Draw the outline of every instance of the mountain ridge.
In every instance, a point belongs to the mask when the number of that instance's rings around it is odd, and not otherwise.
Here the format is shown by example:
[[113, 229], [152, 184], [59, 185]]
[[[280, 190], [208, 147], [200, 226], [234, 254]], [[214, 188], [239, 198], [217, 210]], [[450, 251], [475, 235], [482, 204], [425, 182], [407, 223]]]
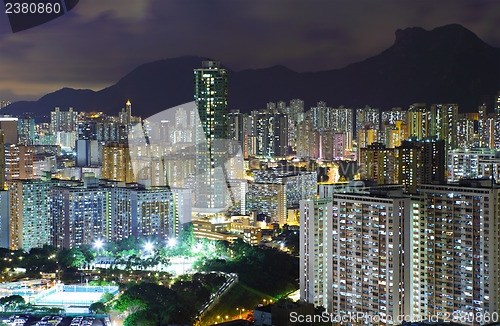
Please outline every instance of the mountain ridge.
[[[236, 71], [228, 68], [229, 109], [240, 109], [244, 112], [266, 108], [266, 102], [300, 98], [304, 100], [307, 108], [319, 101], [325, 101], [331, 106], [359, 107], [366, 105], [388, 109], [395, 107], [406, 107], [414, 102], [435, 103], [458, 103], [461, 112], [475, 111], [484, 100], [484, 95], [492, 99], [500, 89], [500, 50], [485, 43], [471, 31], [460, 25], [452, 24], [434, 28], [429, 31], [419, 27], [412, 27], [396, 30], [394, 43], [379, 54], [337, 69], [315, 72], [297, 72], [282, 65], [275, 65], [267, 68], [251, 69]], [[193, 81], [192, 70], [201, 66], [201, 61], [208, 59], [191, 55], [177, 58], [160, 60], [140, 65], [119, 79], [117, 83], [98, 91], [64, 88], [45, 95], [36, 101], [15, 102], [2, 111], [17, 114], [30, 111], [36, 115], [48, 114], [56, 105], [64, 109], [71, 106], [80, 111], [102, 111], [109, 114], [116, 114], [128, 99], [144, 118], [167, 108], [193, 101]]]

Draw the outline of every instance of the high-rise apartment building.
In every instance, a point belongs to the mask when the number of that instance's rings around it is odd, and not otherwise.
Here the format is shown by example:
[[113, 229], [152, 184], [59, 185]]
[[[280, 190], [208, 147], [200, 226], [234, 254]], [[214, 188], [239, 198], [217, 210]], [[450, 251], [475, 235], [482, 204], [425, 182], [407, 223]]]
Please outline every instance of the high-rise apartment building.
[[337, 316], [361, 315], [344, 323], [354, 325], [390, 325], [397, 324], [397, 318], [406, 313], [409, 307], [408, 295], [411, 284], [406, 281], [407, 271], [410, 267], [410, 256], [405, 254], [410, 248], [404, 233], [409, 226], [411, 205], [409, 197], [403, 197], [400, 190], [333, 194], [333, 198], [301, 201], [300, 224], [301, 229], [300, 244], [301, 251], [300, 266], [300, 287], [301, 299], [326, 308], [328, 312]]
[[297, 128], [297, 157], [302, 158], [308, 158], [315, 159], [319, 158], [320, 138], [320, 133], [314, 128], [313, 124], [313, 120], [309, 110], [303, 119], [299, 124]]
[[126, 182], [127, 183], [132, 183], [137, 181], [132, 165], [129, 148], [127, 144], [119, 143], [108, 143], [102, 147], [102, 170], [101, 174], [103, 179]]
[[143, 238], [151, 236], [155, 236], [159, 239], [165, 240], [170, 237], [174, 237], [176, 233], [176, 227], [174, 202], [174, 198], [169, 187], [164, 187], [142, 188], [132, 189], [131, 197], [132, 227], [132, 234], [137, 238]]
[[402, 121], [406, 124], [408, 120], [408, 111], [402, 109], [398, 107], [396, 107], [389, 111], [383, 111], [381, 114], [382, 124], [389, 124], [393, 125], [396, 124], [396, 121]]
[[421, 103], [411, 105], [408, 111], [409, 136], [420, 140], [431, 136], [431, 115], [425, 104]]
[[258, 214], [265, 214], [274, 222], [281, 224], [285, 224], [287, 220], [287, 208], [299, 204], [300, 200], [317, 198], [317, 172], [277, 170], [253, 170], [254, 182], [248, 183], [248, 190], [246, 199], [248, 212], [254, 211]]
[[255, 155], [265, 157], [285, 157], [287, 152], [288, 144], [288, 117], [282, 113], [261, 113], [255, 116], [255, 123], [256, 151]]
[[0, 190], [4, 190], [5, 186], [5, 178], [6, 174], [5, 169], [5, 150], [4, 133], [1, 129], [0, 132]]
[[448, 152], [447, 157], [447, 182], [457, 182], [462, 179], [486, 178], [495, 180], [496, 183], [500, 182], [500, 151], [487, 148], [476, 148], [472, 149], [459, 149]]
[[420, 220], [412, 226], [418, 234], [419, 241], [414, 243], [413, 260], [417, 267], [419, 276], [413, 280], [418, 290], [413, 296], [412, 308], [420, 316], [438, 316], [443, 319], [447, 316], [469, 316], [460, 323], [467, 325], [486, 324], [485, 318], [482, 323], [479, 318], [500, 312], [500, 290], [499, 277], [500, 263], [499, 240], [500, 234], [499, 217], [499, 187], [494, 185], [491, 180], [464, 180], [458, 185], [421, 185], [420, 194]]
[[60, 111], [60, 107], [56, 107], [54, 111], [51, 112], [50, 133], [54, 134], [59, 131], [70, 132], [77, 131], [78, 127], [78, 112], [74, 111], [71, 107], [66, 111]]
[[5, 190], [0, 190], [0, 248], [10, 248], [10, 192]]
[[51, 209], [52, 231], [52, 237], [51, 241], [53, 245], [59, 248], [64, 247], [68, 248], [79, 247], [84, 244], [91, 244], [98, 240], [107, 240], [108, 205], [114, 205], [115, 203], [108, 200], [109, 195], [107, 189], [99, 187], [99, 184], [96, 179], [93, 185], [70, 187], [52, 187], [50, 194], [51, 200], [50, 205]]
[[76, 140], [76, 158], [75, 165], [79, 167], [90, 166], [100, 166], [102, 163], [102, 144], [96, 140]]
[[13, 144], [5, 146], [4, 156], [5, 160], [5, 179], [9, 180], [12, 179], [32, 179], [34, 176], [34, 167], [33, 163], [34, 157], [33, 146], [15, 145]]
[[316, 197], [317, 193], [317, 172], [300, 171], [273, 169], [268, 169], [266, 170], [254, 170], [253, 173], [255, 182], [260, 183], [265, 183], [282, 184], [286, 185], [287, 205], [298, 205], [300, 200], [305, 199], [311, 199]]
[[227, 188], [225, 180], [225, 171], [224, 167], [227, 157], [227, 146], [228, 132], [227, 85], [227, 71], [220, 67], [220, 62], [210, 61], [204, 61], [201, 68], [194, 70], [194, 97], [201, 126], [195, 128], [194, 132], [195, 148], [195, 165], [196, 175], [194, 197], [195, 195], [195, 207], [208, 212], [219, 212], [225, 209]]
[[18, 142], [16, 143], [23, 145], [34, 145], [35, 141], [35, 123], [34, 119], [28, 116], [25, 116], [18, 119]]
[[290, 101], [290, 105], [286, 109], [286, 113], [288, 120], [288, 146], [294, 151], [296, 151], [297, 143], [297, 130], [298, 124], [302, 121], [304, 114], [304, 101], [298, 99], [294, 99]]
[[348, 108], [343, 108], [345, 107], [341, 106], [337, 108], [332, 108], [330, 111], [330, 118], [332, 130], [336, 133], [341, 133], [346, 135], [346, 149], [352, 149], [352, 144], [354, 136], [354, 127], [353, 110]]
[[360, 148], [359, 161], [360, 173], [361, 179], [364, 179], [374, 181], [380, 184], [392, 184], [396, 183], [395, 156], [395, 149], [387, 148], [384, 144], [378, 143], [374, 143], [365, 148]]
[[28, 251], [32, 248], [38, 248], [51, 243], [51, 231], [52, 227], [51, 223], [50, 206], [50, 188], [56, 184], [54, 181], [46, 180], [8, 180], [6, 183], [7, 188], [10, 192], [10, 241], [9, 248], [12, 250], [21, 250]]
[[285, 224], [287, 217], [287, 202], [286, 187], [284, 184], [272, 183], [266, 183], [250, 182], [248, 185], [248, 189], [246, 201], [247, 205], [247, 212], [255, 212], [267, 216], [270, 222], [274, 223]]
[[174, 199], [180, 200], [179, 207], [185, 205], [186, 199], [182, 193], [175, 197], [169, 187], [146, 187], [139, 185], [132, 187], [115, 187], [109, 188], [110, 203], [111, 202], [109, 219], [108, 234], [109, 239], [116, 241], [132, 236], [139, 238], [154, 236], [158, 239], [165, 240], [170, 237], [175, 237], [178, 232], [179, 223], [176, 218], [175, 204]]
[[457, 148], [462, 149], [470, 149], [474, 147], [479, 147], [480, 145], [478, 130], [479, 128], [478, 117], [478, 113], [465, 113], [458, 115], [456, 127], [457, 143]]
[[378, 141], [379, 130], [373, 129], [362, 129], [358, 131], [357, 136], [358, 134], [357, 140], [358, 150], [364, 148], [366, 148], [371, 145], [378, 142], [377, 139]]
[[431, 106], [430, 110], [431, 120], [431, 136], [435, 136], [439, 140], [445, 140], [445, 149], [448, 151], [457, 148], [457, 135], [456, 128], [457, 130], [458, 110], [458, 105], [454, 104], [435, 104]]
[[302, 200], [300, 203], [300, 265], [299, 280], [300, 284], [300, 298], [307, 302], [312, 303], [316, 306], [322, 306], [332, 311], [332, 301], [333, 279], [330, 279], [333, 263], [332, 248], [327, 246], [332, 242], [330, 241], [332, 230], [331, 224], [333, 216], [332, 198], [321, 198], [312, 200]]
[[356, 109], [356, 133], [359, 133], [360, 130], [380, 130], [380, 110], [376, 108], [372, 108], [368, 106]]
[[438, 182], [438, 183], [446, 181], [446, 169], [445, 140], [426, 139], [425, 141], [403, 141], [401, 145], [395, 148], [395, 172], [397, 183], [404, 185], [405, 192], [416, 194], [418, 191], [419, 184]]

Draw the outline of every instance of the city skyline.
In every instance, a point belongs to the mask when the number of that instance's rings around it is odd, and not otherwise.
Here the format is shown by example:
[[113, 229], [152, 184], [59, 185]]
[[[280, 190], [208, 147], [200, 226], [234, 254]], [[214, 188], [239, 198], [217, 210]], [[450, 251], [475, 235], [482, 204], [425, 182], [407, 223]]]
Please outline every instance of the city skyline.
[[[81, 326], [102, 325], [307, 326], [326, 323], [349, 326], [389, 326], [450, 321], [462, 326], [483, 326], [500, 321], [500, 60], [500, 7], [493, 1], [444, 0], [434, 4], [428, 0], [403, 4], [394, 0], [352, 2], [280, 0], [235, 3], [227, 0], [181, 2], [170, 0], [122, 1], [77, 0], [76, 8], [47, 24], [14, 34], [0, 21], [0, 192], [0, 307], [8, 325], [43, 324]], [[6, 101], [37, 96], [60, 86], [102, 88], [119, 79], [118, 83], [101, 91], [64, 89], [34, 102], [19, 102], [5, 109]], [[66, 313], [95, 315], [69, 317]], [[41, 311], [52, 316], [34, 316]]]
[[[122, 104], [122, 110], [115, 115], [55, 107], [50, 113], [50, 123], [37, 122], [30, 116], [0, 116], [0, 139], [5, 149], [0, 154], [0, 166], [4, 168], [4, 190], [0, 192], [0, 244], [8, 250], [33, 253], [44, 249], [82, 253], [93, 245], [98, 251], [78, 268], [92, 274], [97, 264], [126, 270], [132, 263], [165, 273], [167, 256], [181, 262], [183, 275], [187, 258], [189, 271], [210, 267], [218, 273], [221, 264], [248, 263], [261, 269], [271, 263], [257, 262], [263, 257], [285, 255], [290, 261], [270, 271], [267, 278], [289, 278], [297, 296], [291, 303], [286, 286], [278, 289], [278, 298], [288, 298], [263, 307], [250, 302], [244, 309], [254, 308], [254, 325], [267, 325], [259, 314], [279, 315], [278, 307], [287, 319], [299, 308], [313, 316], [315, 307], [340, 318], [356, 318], [352, 325], [398, 325], [401, 318], [417, 321], [451, 318], [469, 326], [475, 326], [498, 313], [500, 306], [499, 246], [500, 230], [500, 89], [493, 106], [481, 104], [471, 113], [460, 113], [457, 103], [418, 103], [385, 111], [369, 106], [349, 108], [320, 101], [311, 106], [297, 98], [288, 101], [268, 102], [263, 110], [228, 110], [227, 104], [230, 82], [226, 70], [216, 61], [200, 61], [187, 77], [191, 80], [193, 101], [167, 109], [143, 120], [131, 101]], [[119, 256], [99, 257], [99, 249], [125, 243], [142, 249], [125, 249]], [[199, 304], [198, 316], [191, 311], [182, 317], [192, 321], [210, 313], [212, 303]], [[232, 254], [215, 254], [216, 262], [208, 258], [212, 249], [227, 245]], [[232, 265], [241, 276], [228, 275], [228, 282], [239, 276], [251, 283], [244, 271]], [[162, 292], [164, 282], [154, 281], [156, 295]], [[196, 254], [204, 255], [197, 266], [191, 258]], [[242, 299], [229, 303], [239, 311]], [[129, 281], [118, 279], [123, 288]]]

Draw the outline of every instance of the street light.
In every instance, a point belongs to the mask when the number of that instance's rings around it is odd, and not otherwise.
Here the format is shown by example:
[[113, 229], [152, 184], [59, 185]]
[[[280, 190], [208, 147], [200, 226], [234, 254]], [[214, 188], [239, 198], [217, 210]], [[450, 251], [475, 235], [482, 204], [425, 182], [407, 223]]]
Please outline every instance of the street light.
[[175, 247], [177, 244], [177, 240], [174, 238], [170, 238], [168, 241], [168, 247]]
[[102, 247], [103, 247], [104, 243], [103, 241], [99, 239], [98, 241], [97, 239], [94, 243], [94, 249], [95, 247], [98, 251], [99, 252]]
[[144, 248], [146, 252], [151, 252], [153, 249], [153, 243], [149, 242], [146, 243]]

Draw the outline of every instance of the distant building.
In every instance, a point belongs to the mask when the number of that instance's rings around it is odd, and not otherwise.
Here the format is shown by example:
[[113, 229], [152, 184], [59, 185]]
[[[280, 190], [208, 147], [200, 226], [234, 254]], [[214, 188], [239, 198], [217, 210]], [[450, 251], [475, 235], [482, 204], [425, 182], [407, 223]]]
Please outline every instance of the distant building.
[[301, 199], [311, 199], [316, 197], [317, 193], [317, 172], [311, 172], [288, 171], [274, 170], [253, 170], [254, 180], [248, 184], [247, 201], [247, 212], [255, 211], [259, 214], [264, 214], [270, 218], [272, 222], [279, 223], [280, 225], [285, 224], [288, 218], [287, 207], [297, 205]]
[[67, 132], [77, 131], [78, 125], [78, 112], [74, 111], [71, 107], [66, 111], [60, 111], [60, 107], [56, 107], [54, 111], [51, 112], [50, 132], [53, 134], [60, 131]]
[[285, 157], [287, 152], [288, 144], [288, 117], [283, 113], [259, 113], [255, 117], [256, 156], [269, 157]]
[[419, 184], [430, 183], [443, 183], [446, 179], [446, 167], [445, 140], [427, 139], [423, 141], [403, 141], [401, 146], [395, 148], [395, 162], [397, 183], [405, 185], [405, 191], [409, 193], [417, 193]]
[[35, 123], [34, 119], [28, 116], [24, 116], [24, 117], [18, 119], [18, 139], [17, 143], [23, 145], [34, 145], [35, 143]]
[[115, 181], [120, 181], [128, 183], [133, 183], [137, 181], [131, 162], [129, 148], [127, 144], [115, 143], [108, 143], [102, 147], [102, 178]]
[[374, 181], [380, 184], [392, 184], [396, 183], [395, 158], [394, 149], [388, 148], [383, 144], [379, 143], [374, 143], [364, 148], [360, 148], [359, 161], [361, 179], [364, 179]]
[[9, 180], [12, 179], [34, 179], [33, 159], [34, 161], [34, 150], [32, 146], [17, 145], [13, 144], [5, 146], [5, 179]]
[[459, 149], [448, 152], [447, 167], [447, 182], [457, 182], [462, 179], [487, 178], [493, 178], [498, 184], [500, 181], [500, 151], [487, 148], [475, 148], [471, 149]]
[[229, 220], [221, 222], [214, 222], [207, 219], [196, 219], [192, 221], [193, 225], [193, 231], [196, 238], [214, 240], [222, 240], [232, 242], [237, 239], [241, 238], [245, 242], [251, 245], [257, 245], [260, 243], [262, 236], [261, 227], [253, 226], [243, 221], [233, 221]]
[[380, 130], [380, 110], [376, 108], [372, 108], [368, 106], [356, 109], [356, 131], [359, 135], [359, 130]]
[[80, 167], [87, 166], [100, 166], [102, 162], [102, 144], [95, 140], [76, 140], [76, 163], [75, 165]]
[[10, 248], [10, 191], [1, 190], [0, 193], [0, 248]]
[[18, 118], [7, 116], [0, 116], [0, 128], [4, 133], [4, 142], [9, 145], [12, 144], [17, 144], [18, 140]]
[[7, 172], [6, 174], [5, 167], [5, 150], [4, 133], [1, 129], [0, 132], [0, 190], [4, 190], [5, 188], [5, 179]]

